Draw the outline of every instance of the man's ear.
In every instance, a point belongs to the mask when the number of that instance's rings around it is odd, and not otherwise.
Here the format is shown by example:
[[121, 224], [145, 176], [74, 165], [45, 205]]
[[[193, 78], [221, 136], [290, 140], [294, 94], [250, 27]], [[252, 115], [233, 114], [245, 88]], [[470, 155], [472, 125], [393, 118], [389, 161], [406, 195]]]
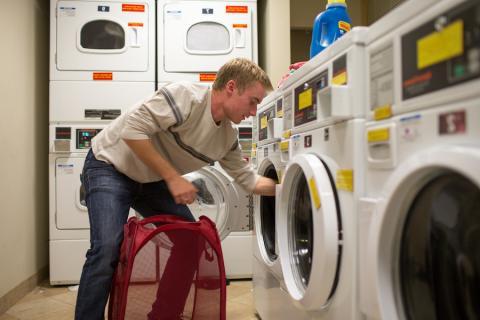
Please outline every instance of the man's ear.
[[233, 93], [236, 88], [236, 84], [235, 80], [231, 79], [232, 80], [229, 80], [226, 84], [225, 88], [226, 90], [229, 94], [233, 94]]

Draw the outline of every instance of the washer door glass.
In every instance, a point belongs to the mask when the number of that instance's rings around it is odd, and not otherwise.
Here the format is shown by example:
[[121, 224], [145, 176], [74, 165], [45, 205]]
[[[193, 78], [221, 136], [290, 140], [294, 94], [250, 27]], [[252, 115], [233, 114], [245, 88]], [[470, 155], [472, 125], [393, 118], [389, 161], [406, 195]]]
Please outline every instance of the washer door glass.
[[480, 189], [466, 177], [453, 173], [446, 173], [432, 180], [421, 189], [411, 205], [403, 231], [400, 252], [400, 285], [406, 317], [410, 319], [480, 319]]
[[342, 227], [340, 209], [335, 183], [331, 172], [338, 167], [333, 163], [327, 165], [322, 159], [312, 154], [301, 154], [292, 159], [286, 170], [282, 183], [280, 201], [277, 227], [280, 257], [285, 283], [292, 298], [300, 303], [304, 309], [314, 311], [323, 309], [336, 291], [340, 270], [342, 251]]
[[310, 193], [304, 173], [300, 171], [293, 185], [292, 192], [295, 196], [291, 200], [289, 211], [293, 213], [290, 219], [290, 233], [293, 235], [290, 240], [291, 254], [291, 263], [295, 266], [294, 273], [298, 283], [301, 283], [305, 289], [308, 285], [312, 266], [313, 244], [314, 239], [313, 228], [314, 222], [313, 220]]
[[228, 207], [226, 203], [226, 196], [219, 180], [217, 180], [213, 177], [205, 173], [201, 170], [184, 175], [184, 177], [192, 183], [198, 190], [196, 201], [189, 205], [188, 206], [190, 210], [197, 220], [202, 215], [206, 216], [212, 220], [216, 225], [221, 239], [223, 239], [229, 231], [229, 227], [228, 222], [229, 218]]

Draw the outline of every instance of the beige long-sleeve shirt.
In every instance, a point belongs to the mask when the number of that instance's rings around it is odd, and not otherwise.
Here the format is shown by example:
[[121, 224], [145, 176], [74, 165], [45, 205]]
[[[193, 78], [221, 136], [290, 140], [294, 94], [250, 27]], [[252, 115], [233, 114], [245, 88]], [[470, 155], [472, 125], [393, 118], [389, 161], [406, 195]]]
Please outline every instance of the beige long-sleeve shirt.
[[181, 174], [192, 172], [217, 161], [230, 176], [248, 192], [252, 192], [259, 177], [248, 163], [242, 158], [240, 146], [238, 142], [238, 131], [229, 120], [223, 120], [218, 126], [213, 120], [211, 110], [211, 89], [202, 85], [182, 82], [168, 85], [160, 89], [149, 99], [119, 117], [97, 135], [92, 142], [92, 148], [96, 158], [114, 165], [116, 169], [136, 181], [143, 183], [158, 181], [163, 179], [146, 165], [132, 152], [123, 139], [151, 139], [157, 151]]

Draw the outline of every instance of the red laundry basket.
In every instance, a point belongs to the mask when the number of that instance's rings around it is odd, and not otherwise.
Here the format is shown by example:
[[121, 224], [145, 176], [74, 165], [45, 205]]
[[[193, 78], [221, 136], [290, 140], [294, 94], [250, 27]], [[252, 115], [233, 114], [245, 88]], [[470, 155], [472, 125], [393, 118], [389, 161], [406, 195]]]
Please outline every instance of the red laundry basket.
[[109, 304], [108, 319], [115, 320], [153, 319], [157, 320], [190, 319], [217, 319], [224, 320], [226, 316], [226, 285], [225, 272], [220, 240], [214, 224], [208, 217], [201, 216], [198, 222], [189, 222], [173, 215], [160, 215], [140, 220], [135, 217], [130, 218], [124, 228], [124, 238], [121, 249], [120, 259], [114, 276]]

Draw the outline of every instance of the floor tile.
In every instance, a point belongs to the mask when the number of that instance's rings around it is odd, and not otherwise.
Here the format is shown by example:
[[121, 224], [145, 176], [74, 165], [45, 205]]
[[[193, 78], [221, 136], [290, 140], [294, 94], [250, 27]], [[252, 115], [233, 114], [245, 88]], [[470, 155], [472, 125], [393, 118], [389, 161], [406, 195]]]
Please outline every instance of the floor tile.
[[[52, 286], [46, 281], [28, 294], [4, 314], [0, 316], [0, 320], [73, 320], [77, 292], [71, 290], [66, 286]], [[227, 320], [257, 320], [254, 307], [251, 281], [231, 281], [229, 286], [227, 286]]]

